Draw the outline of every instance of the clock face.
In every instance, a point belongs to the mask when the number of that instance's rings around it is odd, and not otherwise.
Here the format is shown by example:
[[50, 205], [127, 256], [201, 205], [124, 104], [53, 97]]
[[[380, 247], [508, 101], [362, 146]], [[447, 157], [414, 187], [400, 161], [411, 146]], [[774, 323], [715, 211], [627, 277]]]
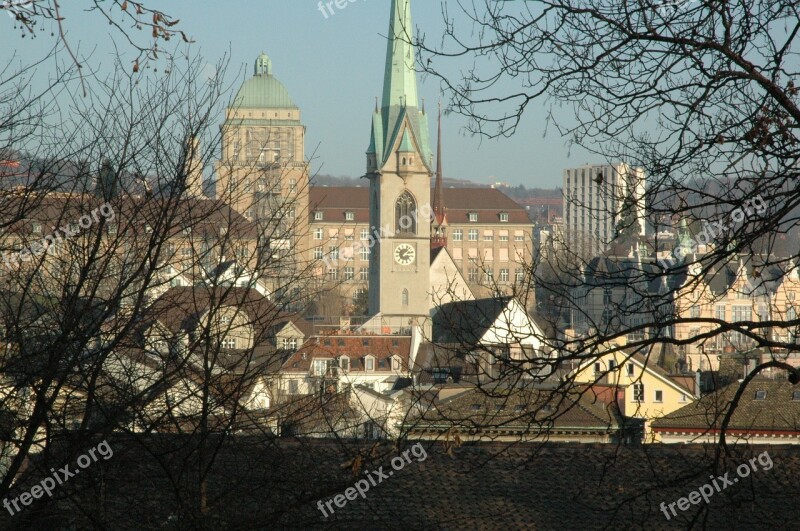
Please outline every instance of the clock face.
[[406, 243], [397, 245], [395, 249], [394, 256], [395, 260], [398, 264], [406, 266], [414, 263], [416, 252], [413, 246]]

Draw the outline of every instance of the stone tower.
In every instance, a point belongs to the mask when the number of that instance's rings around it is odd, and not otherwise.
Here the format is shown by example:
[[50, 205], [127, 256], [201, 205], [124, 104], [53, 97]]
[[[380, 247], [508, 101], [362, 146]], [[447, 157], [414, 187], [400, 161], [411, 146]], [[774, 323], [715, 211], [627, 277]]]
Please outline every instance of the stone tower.
[[370, 180], [370, 222], [375, 240], [371, 256], [369, 275], [369, 306], [371, 315], [379, 315], [383, 326], [405, 329], [416, 324], [427, 328], [429, 314], [430, 254], [432, 153], [430, 149], [427, 114], [418, 105], [418, 100], [410, 0], [392, 0], [382, 101], [373, 114], [370, 146], [367, 152], [367, 176]]

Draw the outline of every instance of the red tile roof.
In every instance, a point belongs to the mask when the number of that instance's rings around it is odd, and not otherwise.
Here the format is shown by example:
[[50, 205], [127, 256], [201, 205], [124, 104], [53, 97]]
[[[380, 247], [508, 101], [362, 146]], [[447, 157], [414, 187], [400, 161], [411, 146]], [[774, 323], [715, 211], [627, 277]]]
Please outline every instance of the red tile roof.
[[363, 359], [367, 354], [375, 357], [375, 372], [392, 372], [391, 361], [392, 356], [400, 356], [403, 371], [408, 370], [411, 345], [411, 338], [407, 336], [337, 335], [312, 337], [296, 352], [284, 362], [282, 370], [290, 372], [304, 372], [310, 370], [313, 358], [336, 358], [340, 356], [348, 356], [350, 360], [350, 372], [365, 371]]
[[[449, 188], [444, 192], [444, 203], [449, 223], [469, 223], [468, 213], [478, 213], [478, 223], [500, 223], [500, 213], [509, 213], [509, 224], [531, 224], [526, 210], [499, 190], [490, 188]], [[319, 211], [324, 212], [324, 222], [345, 222], [345, 211], [353, 211], [356, 223], [369, 223], [369, 187], [310, 187], [310, 212]]]

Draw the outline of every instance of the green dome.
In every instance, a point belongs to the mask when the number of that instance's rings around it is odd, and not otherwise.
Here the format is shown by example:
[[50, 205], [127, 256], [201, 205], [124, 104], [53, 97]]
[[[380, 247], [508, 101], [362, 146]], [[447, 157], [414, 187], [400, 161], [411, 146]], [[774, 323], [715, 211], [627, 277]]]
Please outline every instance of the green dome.
[[268, 56], [263, 53], [255, 60], [254, 76], [244, 83], [237, 94], [233, 102], [233, 108], [286, 108], [297, 109], [284, 85], [272, 75], [272, 63]]

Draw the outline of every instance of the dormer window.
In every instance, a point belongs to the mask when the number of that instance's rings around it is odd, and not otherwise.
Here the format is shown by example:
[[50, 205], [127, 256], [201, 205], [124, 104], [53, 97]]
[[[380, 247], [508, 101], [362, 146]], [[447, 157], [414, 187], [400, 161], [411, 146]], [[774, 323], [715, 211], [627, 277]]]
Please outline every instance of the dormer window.
[[317, 221], [322, 221], [324, 218], [323, 212], [321, 211], [318, 211], [314, 212], [314, 220]]
[[478, 220], [478, 214], [473, 212], [471, 212], [468, 214], [468, 218], [469, 222], [477, 222]]
[[509, 220], [509, 214], [507, 213], [501, 213], [499, 214], [500, 222], [507, 223]]
[[365, 370], [370, 371], [374, 371], [375, 369], [375, 357], [371, 355], [367, 355], [364, 359], [365, 366]]
[[766, 400], [767, 395], [767, 391], [765, 390], [757, 390], [755, 394], [755, 400], [760, 401]]
[[345, 220], [348, 221], [354, 221], [354, 212], [350, 211], [346, 211], [345, 214]]
[[42, 232], [42, 227], [41, 223], [37, 222], [33, 222], [32, 225], [32, 233], [35, 234], [41, 234]]
[[399, 356], [392, 356], [391, 360], [392, 366], [392, 370], [395, 371], [400, 371], [401, 369], [401, 360]]
[[346, 356], [341, 356], [339, 359], [339, 367], [344, 371], [349, 371], [350, 369], [350, 358]]

